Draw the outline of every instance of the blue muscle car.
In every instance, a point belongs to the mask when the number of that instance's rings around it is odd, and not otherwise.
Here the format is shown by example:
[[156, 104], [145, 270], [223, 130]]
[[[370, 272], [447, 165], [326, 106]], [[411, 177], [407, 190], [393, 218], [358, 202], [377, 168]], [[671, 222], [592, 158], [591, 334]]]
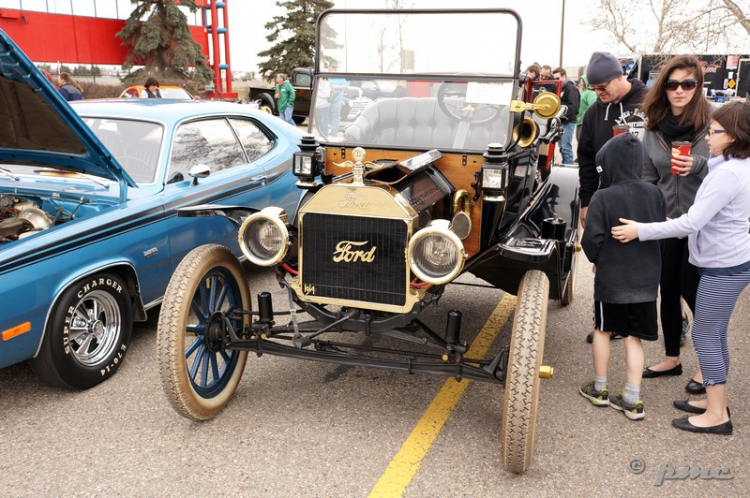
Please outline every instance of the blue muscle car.
[[215, 102], [151, 100], [82, 101], [70, 106], [9, 38], [0, 29], [0, 368], [30, 359], [33, 370], [46, 381], [61, 387], [86, 389], [108, 378], [118, 369], [127, 351], [133, 322], [146, 320], [148, 310], [159, 304], [175, 267], [192, 248], [208, 243], [219, 243], [240, 256], [236, 229], [223, 217], [177, 217], [178, 208], [199, 204], [241, 205], [262, 208], [272, 203], [293, 211], [299, 197], [290, 165], [302, 132], [276, 118], [243, 105]]

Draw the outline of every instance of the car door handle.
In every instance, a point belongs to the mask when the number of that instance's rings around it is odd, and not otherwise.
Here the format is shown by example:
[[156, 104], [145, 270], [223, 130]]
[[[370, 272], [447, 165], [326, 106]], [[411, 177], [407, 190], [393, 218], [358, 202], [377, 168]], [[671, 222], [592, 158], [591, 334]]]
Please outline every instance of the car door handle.
[[250, 182], [255, 182], [259, 181], [263, 183], [265, 183], [267, 178], [266, 175], [259, 175], [250, 178]]

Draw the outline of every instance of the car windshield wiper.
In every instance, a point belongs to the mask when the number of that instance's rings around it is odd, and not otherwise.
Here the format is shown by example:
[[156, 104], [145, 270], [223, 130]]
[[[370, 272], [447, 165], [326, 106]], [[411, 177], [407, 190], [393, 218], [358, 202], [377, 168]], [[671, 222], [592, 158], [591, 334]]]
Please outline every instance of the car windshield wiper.
[[14, 175], [8, 170], [1, 167], [0, 168], [0, 172], [4, 173], [8, 176], [15, 181], [20, 181], [20, 177]]

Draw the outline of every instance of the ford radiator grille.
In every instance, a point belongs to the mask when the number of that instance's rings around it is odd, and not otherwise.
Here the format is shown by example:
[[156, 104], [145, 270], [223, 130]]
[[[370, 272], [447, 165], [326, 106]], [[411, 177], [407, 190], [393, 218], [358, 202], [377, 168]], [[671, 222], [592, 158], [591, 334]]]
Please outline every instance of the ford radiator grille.
[[306, 213], [302, 222], [302, 281], [304, 294], [310, 297], [321, 297], [394, 305], [404, 305], [406, 293], [406, 260], [407, 224], [400, 220]]

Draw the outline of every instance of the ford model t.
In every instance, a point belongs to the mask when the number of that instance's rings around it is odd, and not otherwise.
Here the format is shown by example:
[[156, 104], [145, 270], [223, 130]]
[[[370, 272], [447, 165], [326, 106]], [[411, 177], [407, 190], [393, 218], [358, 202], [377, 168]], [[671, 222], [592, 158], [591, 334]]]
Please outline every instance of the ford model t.
[[[270, 289], [257, 289], [257, 307], [251, 295], [252, 277], [229, 251], [218, 245], [199, 246], [185, 258], [173, 276], [163, 302], [158, 328], [161, 379], [171, 406], [192, 420], [210, 419], [226, 406], [239, 382], [249, 353], [434, 374], [505, 385], [501, 432], [503, 461], [509, 470], [520, 473], [529, 467], [533, 450], [540, 377], [552, 374], [542, 363], [548, 299], [570, 302], [573, 292], [577, 235], [577, 170], [550, 166], [545, 156], [561, 132], [559, 99], [554, 92], [538, 92], [531, 102], [524, 102], [519, 81], [521, 20], [513, 10], [490, 10], [327, 11], [318, 18], [315, 90], [309, 136], [304, 137], [290, 167], [298, 178], [300, 200], [295, 213], [277, 207], [204, 205], [182, 210], [180, 216], [223, 216], [236, 224], [242, 253], [255, 265], [271, 267], [285, 293], [283, 302], [272, 303]], [[445, 330], [433, 330], [419, 319], [421, 313], [439, 301], [447, 285], [467, 271], [517, 298], [510, 344], [486, 358], [469, 357], [459, 309], [447, 313]], [[363, 81], [392, 80], [393, 94], [374, 99], [352, 120], [336, 115], [335, 92]], [[388, 337], [387, 347], [357, 339], [365, 336]]]

